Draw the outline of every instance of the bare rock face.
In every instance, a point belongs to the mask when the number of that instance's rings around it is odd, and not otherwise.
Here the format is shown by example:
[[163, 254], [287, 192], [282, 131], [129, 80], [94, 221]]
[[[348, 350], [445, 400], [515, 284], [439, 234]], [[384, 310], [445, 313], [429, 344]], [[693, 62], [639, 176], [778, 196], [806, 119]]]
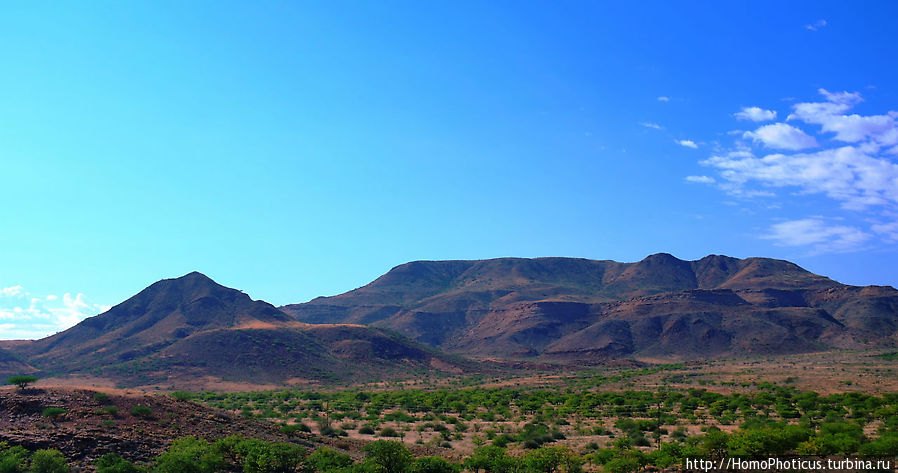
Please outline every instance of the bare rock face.
[[829, 349], [894, 345], [898, 332], [898, 290], [881, 286], [861, 287], [847, 286], [807, 271], [790, 262], [764, 258], [739, 259], [715, 254], [695, 261], [684, 261], [662, 252], [635, 263], [564, 258], [506, 258], [477, 261], [421, 261], [400, 265], [366, 286], [344, 294], [281, 307], [282, 311], [301, 321], [312, 323], [358, 323], [390, 328], [426, 344], [462, 354], [491, 357], [589, 361], [634, 355], [686, 359], [728, 356], [798, 353]]

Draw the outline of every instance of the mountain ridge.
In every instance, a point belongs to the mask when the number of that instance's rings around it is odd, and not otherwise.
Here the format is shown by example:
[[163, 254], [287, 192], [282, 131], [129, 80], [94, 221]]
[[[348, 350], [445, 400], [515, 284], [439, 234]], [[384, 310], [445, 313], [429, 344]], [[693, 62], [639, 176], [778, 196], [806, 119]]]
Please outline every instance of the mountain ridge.
[[[658, 253], [632, 263], [576, 258], [501, 258], [485, 260], [416, 261], [399, 265], [367, 285], [337, 296], [315, 298], [307, 303], [282, 306], [281, 310], [306, 323], [361, 323], [390, 328], [427, 344], [458, 353], [481, 356], [596, 359], [620, 356], [658, 355], [679, 358], [803, 351], [862, 346], [873, 338], [877, 344], [891, 344], [895, 339], [898, 292], [894, 288], [846, 286], [787, 261], [767, 258], [737, 258], [713, 254], [694, 261], [681, 260], [667, 253]], [[748, 343], [742, 341], [745, 330], [751, 332]], [[875, 334], [878, 329], [885, 330], [886, 337]], [[848, 307], [861, 308], [855, 315]]]
[[156, 282], [114, 307], [63, 332], [35, 341], [0, 342], [0, 371], [39, 372], [43, 375], [93, 375], [112, 378], [124, 385], [157, 385], [190, 378], [272, 383], [364, 380], [412, 373], [477, 371], [483, 359], [585, 365], [621, 359], [680, 360], [799, 353], [844, 348], [884, 347], [898, 345], [898, 291], [888, 286], [848, 286], [812, 273], [788, 261], [765, 258], [735, 258], [715, 254], [689, 262], [661, 252], [632, 263], [576, 258], [501, 258], [485, 260], [414, 261], [397, 266], [368, 284], [343, 294], [278, 308], [221, 285], [199, 272]]
[[8, 351], [47, 375], [87, 374], [114, 378], [124, 385], [145, 385], [163, 382], [180, 383], [179, 378], [209, 378], [261, 383], [283, 383], [289, 380], [300, 381], [366, 379], [385, 373], [428, 369], [433, 364], [461, 370], [457, 363], [437, 351], [379, 328], [356, 325], [311, 325], [297, 322], [267, 302], [253, 300], [241, 291], [220, 285], [198, 271], [180, 277], [160, 280], [103, 313], [85, 320], [70, 329], [36, 341], [8, 344]]

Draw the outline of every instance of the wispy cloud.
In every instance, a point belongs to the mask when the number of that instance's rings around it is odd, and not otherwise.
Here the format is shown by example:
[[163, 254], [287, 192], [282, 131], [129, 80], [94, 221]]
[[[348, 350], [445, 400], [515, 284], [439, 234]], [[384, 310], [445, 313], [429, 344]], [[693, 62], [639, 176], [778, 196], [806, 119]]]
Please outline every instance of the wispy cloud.
[[24, 288], [21, 286], [13, 286], [9, 287], [0, 289], [0, 297], [19, 297], [24, 295]]
[[780, 222], [771, 226], [761, 238], [772, 240], [779, 246], [795, 246], [810, 247], [813, 253], [849, 252], [858, 250], [872, 238], [872, 236], [858, 228], [846, 225], [832, 224], [820, 217], [812, 217], [803, 219]]
[[733, 115], [740, 120], [747, 120], [756, 122], [760, 122], [774, 120], [778, 113], [775, 111], [763, 109], [759, 107], [744, 107]]
[[717, 181], [712, 177], [704, 175], [696, 176], [698, 175], [690, 175], [685, 178], [686, 182], [699, 183], [708, 184], [712, 184]]
[[817, 31], [821, 29], [827, 25], [827, 21], [825, 19], [821, 19], [809, 24], [805, 25], [805, 29], [812, 31]]
[[753, 131], [745, 132], [743, 137], [750, 139], [757, 143], [761, 143], [766, 147], [775, 149], [798, 150], [809, 148], [817, 147], [818, 145], [815, 139], [805, 133], [800, 129], [784, 123], [776, 123], [763, 126]]
[[856, 143], [865, 142], [866, 146], [884, 147], [898, 144], [898, 112], [891, 111], [883, 115], [862, 116], [857, 114], [846, 115], [845, 113], [863, 100], [859, 93], [831, 93], [823, 89], [818, 90], [828, 100], [824, 102], [798, 103], [794, 107], [794, 112], [788, 116], [786, 120], [799, 120], [806, 123], [820, 125], [823, 131], [835, 134], [834, 139], [848, 143]]
[[0, 290], [0, 319], [4, 327], [1, 339], [31, 339], [44, 337], [69, 328], [73, 326], [86, 318], [108, 310], [110, 306], [94, 303], [81, 293], [65, 293], [61, 298], [55, 295], [39, 296], [32, 295], [21, 286], [14, 286]]
[[898, 204], [898, 165], [884, 159], [872, 157], [853, 147], [845, 146], [812, 153], [788, 154], [772, 154], [761, 157], [745, 151], [735, 151], [720, 155], [715, 155], [700, 163], [718, 169], [723, 178], [736, 188], [741, 189], [752, 181], [768, 187], [795, 187], [804, 193], [819, 193], [840, 202], [844, 208], [857, 210], [876, 205]]
[[676, 143], [682, 146], [691, 148], [696, 149], [698, 148], [698, 144], [691, 140], [675, 140], [675, 144]]
[[871, 230], [879, 235], [886, 240], [892, 243], [898, 243], [898, 222], [891, 222], [889, 223], [879, 223], [871, 225]]
[[644, 127], [658, 130], [662, 130], [665, 128], [664, 127], [658, 124], [650, 122], [641, 122], [640, 125]]
[[665, 96], [661, 96], [657, 97], [657, 100], [661, 102], [669, 102], [671, 99], [669, 97]]

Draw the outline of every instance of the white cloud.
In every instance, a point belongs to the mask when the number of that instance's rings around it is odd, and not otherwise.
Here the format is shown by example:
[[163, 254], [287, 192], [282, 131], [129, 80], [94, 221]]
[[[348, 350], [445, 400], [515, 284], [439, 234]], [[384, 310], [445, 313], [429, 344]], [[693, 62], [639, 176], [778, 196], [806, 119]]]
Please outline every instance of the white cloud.
[[885, 239], [890, 242], [894, 243], [898, 242], [898, 222], [892, 222], [890, 223], [884, 223], [874, 224], [870, 227], [874, 232], [880, 235]]
[[863, 100], [859, 93], [851, 93], [845, 92], [831, 93], [822, 88], [817, 91], [826, 98], [826, 102], [812, 102], [796, 104], [787, 120], [799, 120], [809, 124], [821, 125], [822, 131], [833, 133], [836, 140], [851, 143], [859, 143], [864, 142], [875, 147], [890, 146], [898, 144], [898, 112], [891, 111], [884, 115], [863, 116], [856, 114], [846, 115], [845, 113]]
[[0, 289], [0, 297], [21, 297], [24, 292], [24, 288], [21, 286], [13, 286], [9, 287]]
[[666, 96], [661, 96], [657, 97], [657, 100], [661, 102], [669, 102], [670, 100], [670, 98]]
[[898, 165], [888, 157], [888, 151], [881, 152], [882, 146], [893, 141], [898, 142], [898, 127], [895, 123], [898, 112], [872, 116], [844, 115], [847, 111], [863, 100], [858, 92], [831, 92], [820, 88], [818, 92], [827, 100], [821, 102], [806, 102], [795, 104], [792, 113], [787, 119], [820, 126], [825, 131], [833, 132], [837, 141], [848, 142], [852, 145], [823, 145], [824, 149], [814, 152], [788, 153], [821, 144], [798, 128], [782, 123], [763, 126], [752, 132], [746, 132], [743, 137], [765, 146], [786, 151], [759, 157], [743, 143], [737, 143], [735, 150], [720, 152], [701, 163], [719, 170], [726, 183], [722, 188], [731, 194], [746, 196], [745, 186], [753, 182], [765, 187], [796, 187], [803, 193], [821, 193], [839, 202], [843, 207], [856, 210], [875, 206], [898, 207]]
[[827, 25], [827, 21], [825, 19], [821, 19], [805, 26], [806, 29], [812, 31], [817, 31]]
[[[747, 199], [774, 195], [773, 191], [783, 190], [777, 204], [785, 211], [793, 201], [803, 206], [809, 203], [810, 195], [822, 196], [838, 204], [849, 213], [839, 213], [843, 221], [821, 216], [775, 223], [762, 237], [784, 246], [806, 246], [816, 253], [853, 251], [877, 245], [898, 243], [898, 112], [893, 111], [872, 115], [853, 114], [850, 110], [864, 100], [859, 92], [833, 92], [819, 88], [820, 100], [794, 103], [785, 123], [772, 123], [734, 137], [731, 147], [715, 146], [710, 157], [699, 162], [717, 172], [708, 176], [715, 179], [714, 186], [732, 196]], [[737, 119], [751, 120], [753, 116], [761, 117], [766, 110], [747, 108], [734, 115]], [[814, 206], [821, 202], [811, 201]]]
[[717, 181], [712, 177], [703, 175], [699, 176], [692, 175], [685, 178], [686, 182], [698, 183], [711, 184]]
[[844, 208], [857, 210], [876, 205], [898, 204], [898, 166], [887, 159], [869, 156], [857, 148], [846, 146], [810, 153], [788, 154], [773, 154], [761, 157], [745, 151], [736, 151], [712, 157], [700, 163], [718, 169], [719, 173], [731, 186], [727, 191], [740, 190], [747, 184], [756, 182], [766, 187], [796, 187], [804, 193], [820, 193], [840, 202]]
[[650, 122], [641, 122], [640, 125], [647, 128], [650, 128], [658, 130], [662, 130], [665, 128], [664, 127], [658, 124]]
[[698, 146], [694, 141], [690, 140], [675, 140], [676, 143], [682, 146], [692, 148], [697, 150]]
[[758, 122], [774, 120], [778, 112], [770, 110], [762, 109], [758, 107], [742, 107], [741, 111], [734, 114], [735, 117], [740, 120], [746, 120]]
[[766, 147], [776, 149], [799, 150], [818, 146], [816, 140], [799, 129], [790, 125], [783, 123], [777, 123], [763, 126], [753, 132], [749, 131], [744, 133], [743, 137], [752, 139], [756, 143], [761, 143]]
[[775, 224], [770, 227], [767, 234], [761, 236], [761, 238], [775, 241], [775, 244], [782, 246], [811, 246], [815, 253], [848, 252], [860, 249], [873, 236], [857, 228], [844, 225], [836, 225], [830, 224], [820, 217], [810, 217], [805, 219], [786, 221]]
[[108, 310], [111, 306], [93, 303], [82, 293], [65, 293], [61, 299], [53, 294], [43, 297], [33, 296], [26, 299], [22, 295], [28, 295], [21, 286], [3, 289], [2, 294], [13, 293], [18, 296], [14, 298], [8, 297], [0, 300], [0, 320], [4, 320], [3, 329], [0, 333], [0, 339], [30, 339], [41, 338], [69, 328], [73, 326], [86, 318]]

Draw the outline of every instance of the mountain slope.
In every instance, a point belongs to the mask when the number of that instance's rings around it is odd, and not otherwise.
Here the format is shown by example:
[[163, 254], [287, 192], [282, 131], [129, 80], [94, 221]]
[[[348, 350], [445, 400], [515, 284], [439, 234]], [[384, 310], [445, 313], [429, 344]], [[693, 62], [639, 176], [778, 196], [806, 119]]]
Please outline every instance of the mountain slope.
[[206, 330], [258, 324], [281, 324], [289, 321], [288, 317], [269, 303], [251, 300], [245, 293], [219, 285], [197, 271], [178, 278], [159, 281], [102, 314], [86, 319], [70, 329], [32, 343], [22, 349], [23, 354], [49, 368], [66, 370], [130, 360], [152, 353], [194, 333]]
[[0, 381], [5, 381], [8, 377], [23, 374], [30, 374], [36, 372], [37, 370], [29, 365], [18, 357], [6, 350], [0, 349]]
[[337, 296], [317, 298], [307, 303], [284, 306], [281, 310], [301, 321], [312, 323], [360, 323], [391, 328], [427, 344], [460, 353], [494, 357], [587, 360], [631, 355], [685, 358], [748, 354], [805, 352], [830, 348], [892, 344], [898, 327], [898, 291], [892, 288], [861, 288], [846, 286], [807, 271], [790, 262], [764, 258], [739, 259], [715, 254], [695, 261], [684, 261], [662, 252], [635, 263], [565, 258], [506, 258], [477, 261], [419, 261], [398, 266], [366, 286]]
[[254, 300], [242, 292], [219, 285], [204, 275], [194, 272], [179, 278], [159, 281], [104, 313], [88, 319], [65, 331], [43, 339], [13, 347], [17, 354], [48, 375], [80, 373], [116, 378], [124, 386], [164, 382], [177, 383], [183, 380], [202, 378], [260, 383], [295, 381], [371, 379], [385, 373], [406, 373], [429, 368], [434, 364], [460, 370], [457, 364], [434, 350], [381, 329], [361, 326], [315, 326], [297, 322], [268, 303]]

